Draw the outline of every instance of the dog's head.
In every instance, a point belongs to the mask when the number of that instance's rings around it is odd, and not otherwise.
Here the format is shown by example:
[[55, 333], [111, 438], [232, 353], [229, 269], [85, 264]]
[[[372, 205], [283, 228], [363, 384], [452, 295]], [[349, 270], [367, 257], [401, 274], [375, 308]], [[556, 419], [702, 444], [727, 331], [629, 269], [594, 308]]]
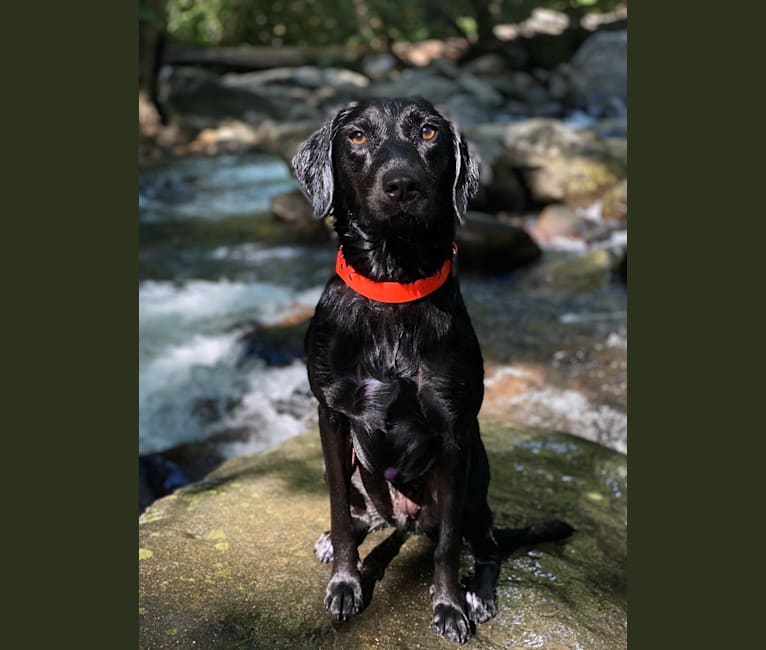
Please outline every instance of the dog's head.
[[413, 220], [423, 222], [452, 215], [461, 223], [468, 203], [478, 189], [478, 165], [469, 154], [466, 142], [457, 129], [425, 99], [377, 99], [348, 104], [300, 146], [292, 162], [298, 180], [313, 205], [315, 217], [322, 218], [333, 210], [338, 214], [351, 213], [361, 224], [395, 220]]

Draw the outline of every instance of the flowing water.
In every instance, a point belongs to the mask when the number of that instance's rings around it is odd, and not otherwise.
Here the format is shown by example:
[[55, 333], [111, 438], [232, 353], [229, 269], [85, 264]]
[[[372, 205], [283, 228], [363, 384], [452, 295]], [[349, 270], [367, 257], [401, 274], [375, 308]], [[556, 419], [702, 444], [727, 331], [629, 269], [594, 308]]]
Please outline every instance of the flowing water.
[[[286, 165], [276, 158], [256, 154], [182, 160], [142, 172], [140, 183], [139, 388], [139, 435], [141, 455], [161, 452], [186, 443], [217, 439], [217, 450], [223, 457], [264, 449], [315, 426], [315, 406], [309, 390], [300, 349], [301, 332], [333, 268], [334, 246], [325, 234], [277, 223], [268, 211], [271, 197], [297, 187]], [[559, 241], [536, 267], [497, 278], [461, 271], [461, 286], [485, 355], [487, 397], [483, 416], [560, 429], [627, 451], [626, 404], [626, 298], [624, 286], [611, 281], [603, 268], [581, 273], [577, 262], [622, 246], [625, 232], [619, 232], [591, 246], [578, 241]]]

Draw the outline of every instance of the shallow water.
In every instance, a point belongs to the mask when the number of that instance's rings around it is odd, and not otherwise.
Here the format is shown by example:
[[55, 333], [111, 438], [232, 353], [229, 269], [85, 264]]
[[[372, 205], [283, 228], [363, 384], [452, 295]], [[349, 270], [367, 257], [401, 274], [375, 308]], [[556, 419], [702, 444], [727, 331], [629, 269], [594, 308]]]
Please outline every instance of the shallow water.
[[187, 158], [149, 170], [141, 176], [139, 190], [140, 220], [144, 222], [191, 219], [218, 220], [230, 217], [264, 212], [268, 210], [271, 196], [291, 190], [297, 185], [285, 164], [273, 156], [253, 154], [249, 155], [226, 155], [216, 158]]
[[[301, 329], [333, 268], [334, 248], [328, 237], [277, 223], [268, 212], [270, 197], [296, 187], [285, 164], [272, 156], [247, 156], [189, 159], [143, 172], [140, 180], [139, 391], [139, 453], [146, 454], [236, 431], [218, 446], [224, 456], [263, 449], [315, 425], [315, 404], [309, 392], [304, 363], [292, 345], [285, 354], [248, 354], [248, 336], [258, 327], [292, 324]], [[565, 241], [548, 250], [541, 265], [499, 278], [461, 271], [461, 286], [485, 355], [487, 392], [483, 416], [555, 428], [598, 441], [624, 452], [627, 448], [626, 403], [626, 299], [624, 287], [611, 282], [605, 272], [573, 283], [561, 278], [560, 265], [593, 251], [593, 246]], [[619, 232], [597, 246], [615, 249], [624, 243]]]

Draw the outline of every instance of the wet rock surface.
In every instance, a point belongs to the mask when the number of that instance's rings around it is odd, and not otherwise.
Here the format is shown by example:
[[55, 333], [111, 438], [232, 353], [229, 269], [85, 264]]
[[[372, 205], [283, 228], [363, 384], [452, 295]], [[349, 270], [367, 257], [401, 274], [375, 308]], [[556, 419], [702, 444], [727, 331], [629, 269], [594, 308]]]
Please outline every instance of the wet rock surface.
[[[316, 433], [293, 438], [274, 450], [229, 461], [200, 482], [187, 486], [152, 504], [140, 519], [139, 571], [140, 648], [455, 648], [430, 630], [431, 614], [427, 595], [432, 573], [431, 544], [423, 537], [410, 537], [376, 586], [369, 607], [346, 624], [333, 622], [321, 608], [330, 568], [312, 557], [313, 542], [329, 524], [329, 505], [322, 476], [321, 449]], [[573, 436], [483, 421], [482, 428], [493, 474], [489, 498], [499, 527], [517, 527], [556, 517], [568, 522], [577, 530], [569, 540], [518, 549], [504, 561], [498, 585], [499, 615], [479, 627], [468, 648], [579, 648], [615, 650], [626, 647], [626, 463], [623, 455]], [[388, 536], [385, 530], [371, 535], [361, 548], [362, 558]], [[470, 569], [470, 555], [463, 553], [463, 571]]]

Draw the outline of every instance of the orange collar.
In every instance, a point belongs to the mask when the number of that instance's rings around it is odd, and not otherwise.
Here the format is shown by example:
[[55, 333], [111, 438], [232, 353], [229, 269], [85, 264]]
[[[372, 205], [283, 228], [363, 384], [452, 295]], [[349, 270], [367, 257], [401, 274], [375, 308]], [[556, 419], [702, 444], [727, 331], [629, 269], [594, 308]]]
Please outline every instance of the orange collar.
[[[336, 262], [336, 272], [345, 283], [349, 287], [364, 297], [380, 302], [389, 303], [402, 303], [414, 301], [424, 297], [438, 290], [446, 281], [452, 271], [452, 259], [448, 258], [435, 275], [408, 283], [388, 282], [376, 282], [358, 273], [344, 258], [341, 246], [338, 250]], [[453, 253], [457, 253], [457, 245], [453, 242]]]

